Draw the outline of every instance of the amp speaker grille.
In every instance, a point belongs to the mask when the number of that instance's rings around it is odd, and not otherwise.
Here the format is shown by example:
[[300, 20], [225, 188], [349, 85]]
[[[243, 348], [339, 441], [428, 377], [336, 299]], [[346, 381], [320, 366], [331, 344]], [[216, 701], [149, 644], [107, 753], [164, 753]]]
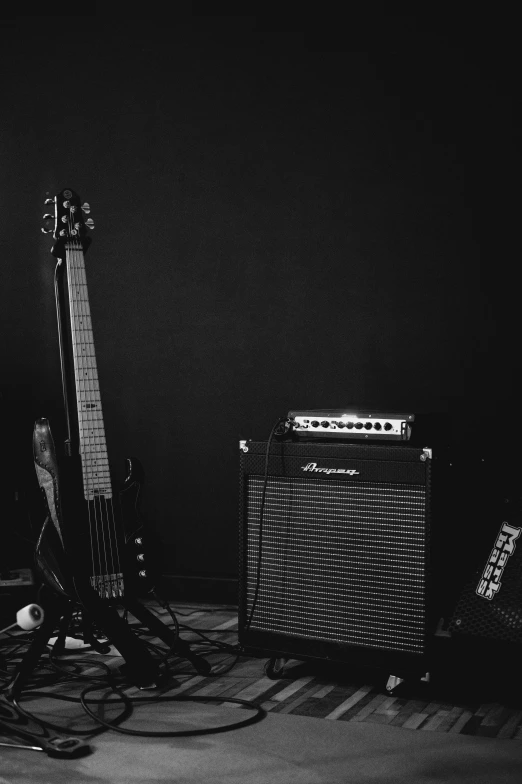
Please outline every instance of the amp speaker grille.
[[[407, 654], [423, 654], [425, 646], [428, 567], [427, 550], [428, 482], [398, 481], [397, 470], [393, 481], [360, 481], [352, 476], [335, 477], [333, 473], [315, 476], [269, 475], [266, 484], [260, 542], [260, 513], [265, 476], [260, 473], [245, 473], [243, 488], [243, 537], [242, 592], [244, 638], [256, 632], [328, 643], [338, 646], [353, 646]], [[366, 445], [367, 457], [378, 456]], [[256, 592], [255, 612], [248, 625]], [[408, 474], [408, 463], [402, 463], [402, 473]], [[297, 473], [290, 468], [285, 464], [284, 473]]]

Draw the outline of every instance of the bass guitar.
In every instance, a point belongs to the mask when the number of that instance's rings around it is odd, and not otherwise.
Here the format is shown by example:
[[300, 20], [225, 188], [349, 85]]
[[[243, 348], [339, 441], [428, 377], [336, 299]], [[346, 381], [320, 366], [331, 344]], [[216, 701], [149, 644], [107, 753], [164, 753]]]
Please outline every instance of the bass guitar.
[[35, 552], [35, 559], [45, 585], [53, 598], [45, 606], [45, 617], [7, 690], [11, 696], [19, 690], [32, 671], [57, 625], [72, 614], [72, 607], [80, 607], [86, 625], [95, 624], [126, 660], [128, 679], [140, 686], [156, 685], [159, 677], [159, 667], [147, 648], [119, 613], [118, 608], [126, 609], [173, 651], [191, 662], [199, 673], [207, 675], [211, 668], [207, 661], [194, 653], [188, 644], [139, 601], [140, 597], [154, 591], [153, 571], [145, 546], [145, 536], [138, 512], [138, 501], [143, 475], [139, 461], [127, 457], [127, 476], [119, 492], [114, 492], [109, 465], [92, 327], [84, 257], [90, 242], [87, 231], [93, 220], [82, 218], [91, 211], [73, 190], [65, 189], [44, 203], [54, 205], [54, 214], [44, 214], [44, 220], [54, 220], [54, 228], [50, 229], [55, 241], [51, 252], [56, 257], [55, 288], [66, 434], [62, 452], [58, 455], [48, 419], [42, 418], [35, 422], [33, 434], [33, 455], [37, 477], [44, 501], [46, 514]]
[[[145, 549], [146, 538], [138, 511], [138, 500], [143, 479], [143, 469], [135, 458], [127, 458], [127, 476], [119, 492], [114, 493], [110, 473], [93, 334], [84, 255], [90, 243], [85, 227], [94, 226], [91, 218], [84, 221], [83, 213], [91, 213], [87, 202], [81, 206], [78, 195], [68, 189], [45, 202], [54, 205], [54, 216], [48, 213], [43, 219], [54, 220], [54, 244], [51, 252], [58, 260], [55, 272], [55, 288], [67, 436], [64, 446], [69, 470], [61, 488], [49, 423], [43, 419], [34, 424], [33, 451], [37, 476], [46, 498], [55, 530], [66, 551], [75, 553], [75, 564], [88, 571], [89, 583], [102, 599], [120, 599], [128, 589], [135, 596], [147, 595], [154, 587], [152, 559]], [[37, 559], [41, 569], [49, 573], [48, 551], [42, 539], [37, 550]], [[55, 572], [51, 580], [57, 589], [66, 593], [65, 574], [61, 577]], [[64, 508], [69, 501], [69, 511]], [[75, 521], [72, 527], [69, 518]]]

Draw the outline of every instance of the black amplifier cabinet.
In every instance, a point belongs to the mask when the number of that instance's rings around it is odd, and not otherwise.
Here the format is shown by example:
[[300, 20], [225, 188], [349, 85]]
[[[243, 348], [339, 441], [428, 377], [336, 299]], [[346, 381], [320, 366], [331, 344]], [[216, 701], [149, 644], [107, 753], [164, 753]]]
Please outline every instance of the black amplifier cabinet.
[[476, 526], [468, 526], [468, 539], [473, 537], [475, 545], [472, 552], [473, 569], [466, 572], [467, 578], [462, 587], [450, 626], [450, 631], [457, 635], [473, 638], [481, 638], [504, 644], [522, 644], [522, 489], [520, 485], [520, 456], [507, 453], [506, 449], [502, 455], [495, 455], [494, 465], [488, 471], [483, 483], [489, 482], [496, 491], [480, 520], [480, 537], [476, 536]]
[[[327, 660], [381, 666], [398, 675], [425, 672], [427, 650], [437, 619], [431, 600], [430, 551], [431, 449], [406, 445], [302, 442], [275, 442], [271, 444], [265, 489], [266, 442], [241, 441], [239, 640], [246, 652], [261, 656]], [[261, 525], [260, 516], [264, 488], [264, 503]]]

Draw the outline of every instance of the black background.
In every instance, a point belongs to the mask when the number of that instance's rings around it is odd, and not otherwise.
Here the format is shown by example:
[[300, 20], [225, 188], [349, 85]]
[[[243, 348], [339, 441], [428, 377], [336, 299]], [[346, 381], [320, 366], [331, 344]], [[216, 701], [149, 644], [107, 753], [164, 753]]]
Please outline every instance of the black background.
[[[2, 396], [8, 500], [15, 486], [30, 508], [36, 489], [30, 447], [34, 418], [49, 416], [58, 442], [63, 431], [50, 238], [40, 233], [43, 200], [69, 186], [90, 202], [96, 227], [86, 263], [106, 428], [114, 473], [122, 473], [125, 454], [138, 455], [148, 476], [141, 508], [162, 541], [166, 571], [173, 574], [233, 576], [237, 573], [238, 439], [266, 439], [275, 420], [290, 409], [352, 407], [455, 414], [464, 434], [498, 426], [516, 429], [519, 416], [518, 225], [520, 156], [517, 133], [519, 61], [512, 18], [381, 16], [348, 19], [325, 7], [320, 18], [297, 13], [290, 5], [248, 16], [179, 14], [152, 3], [140, 17], [108, 3], [75, 16], [27, 15], [2, 18], [2, 106], [0, 130]], [[5, 501], [5, 530], [24, 533], [25, 513], [13, 512]]]

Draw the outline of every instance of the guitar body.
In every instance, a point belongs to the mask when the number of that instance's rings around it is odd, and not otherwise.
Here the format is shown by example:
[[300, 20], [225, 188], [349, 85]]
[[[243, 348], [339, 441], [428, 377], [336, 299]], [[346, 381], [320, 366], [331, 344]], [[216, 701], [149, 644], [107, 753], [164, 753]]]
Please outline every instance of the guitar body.
[[45, 583], [56, 592], [67, 598], [72, 598], [75, 593], [74, 584], [68, 567], [65, 553], [62, 544], [53, 527], [49, 516], [47, 516], [42, 527], [35, 549], [35, 559], [36, 565]]
[[[65, 597], [74, 598], [83, 593], [81, 586], [93, 585], [89, 555], [92, 551], [88, 515], [86, 520], [84, 505], [77, 503], [78, 494], [81, 490], [81, 468], [78, 460], [71, 457], [62, 460], [60, 469], [56, 456], [50, 425], [47, 419], [40, 419], [35, 422], [33, 434], [33, 457], [46, 509], [46, 516], [35, 548], [35, 558], [38, 569], [47, 585]], [[152, 546], [148, 546], [147, 534], [139, 513], [139, 500], [144, 479], [143, 469], [137, 458], [126, 458], [127, 475], [119, 494], [115, 517], [116, 529], [111, 544], [118, 547], [125, 589], [135, 597], [144, 597], [153, 591], [155, 586], [155, 557]], [[102, 572], [95, 573], [98, 586], [103, 583]], [[102, 598], [114, 598], [107, 591]], [[74, 523], [68, 526], [67, 521]]]
[[139, 511], [139, 502], [144, 479], [144, 473], [141, 463], [134, 457], [126, 457], [127, 474], [123, 485], [119, 493], [119, 499], [125, 540], [124, 547], [124, 581], [134, 596], [144, 597], [155, 589], [157, 570], [157, 551], [151, 536], [146, 530]]

